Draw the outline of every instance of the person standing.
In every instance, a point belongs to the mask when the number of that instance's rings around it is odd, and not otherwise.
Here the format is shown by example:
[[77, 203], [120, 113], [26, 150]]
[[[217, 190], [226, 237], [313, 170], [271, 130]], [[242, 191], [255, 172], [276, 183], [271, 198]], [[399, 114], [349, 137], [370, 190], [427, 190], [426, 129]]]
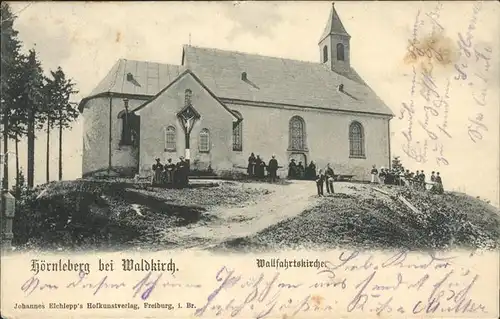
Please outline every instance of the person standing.
[[247, 173], [249, 177], [254, 177], [255, 175], [256, 162], [256, 158], [253, 152], [252, 152], [249, 158], [248, 157], [248, 162]]
[[371, 172], [371, 183], [374, 184], [378, 182], [378, 171], [375, 164], [374, 166], [373, 164]]
[[296, 166], [295, 159], [292, 158], [289, 164], [288, 174], [288, 178], [290, 179], [294, 179], [295, 178]]
[[186, 176], [186, 163], [183, 158], [182, 155], [179, 159], [179, 161], [176, 165], [176, 171], [174, 176], [175, 180], [175, 183], [177, 187], [182, 188], [185, 186]]
[[266, 174], [266, 164], [264, 159], [260, 159], [260, 161], [258, 169], [258, 175], [259, 179], [264, 179]]
[[316, 176], [316, 166], [313, 161], [311, 161], [308, 167], [308, 174], [307, 179], [311, 180], [315, 180]]
[[325, 175], [324, 175], [322, 170], [321, 169], [318, 171], [318, 175], [315, 178], [317, 188], [318, 196], [323, 196], [323, 186], [325, 179]]
[[333, 195], [334, 191], [333, 185], [334, 177], [334, 172], [329, 163], [328, 162], [327, 167], [325, 173], [326, 189], [328, 194], [332, 193]]
[[258, 178], [259, 178], [260, 174], [261, 161], [260, 155], [257, 155], [255, 161], [254, 176]]
[[416, 189], [416, 182], [418, 178], [418, 171], [414, 172], [410, 172], [409, 175], [409, 181], [410, 187]]
[[275, 155], [272, 155], [272, 159], [269, 161], [268, 165], [268, 169], [271, 181], [272, 182], [274, 183], [276, 181], [278, 165], [278, 161], [275, 159]]
[[436, 182], [436, 178], [435, 173], [433, 170], [431, 173], [430, 179], [432, 183]]
[[385, 184], [385, 178], [386, 174], [385, 169], [386, 168], [382, 167], [378, 177], [379, 177], [379, 180], [381, 184]]
[[420, 186], [421, 190], [425, 191], [426, 189], [426, 177], [423, 170], [421, 170], [420, 181]]
[[173, 163], [171, 158], [170, 157], [167, 161], [167, 162], [165, 165], [166, 177], [166, 181], [167, 185], [172, 185], [174, 182], [174, 172], [176, 165]]
[[163, 170], [163, 166], [160, 161], [160, 158], [156, 158], [156, 163], [152, 165], [153, 174], [152, 181], [152, 186], [156, 186], [160, 184], [161, 184], [162, 174]]
[[437, 188], [437, 192], [438, 194], [442, 194], [444, 193], [444, 189], [442, 179], [439, 172], [437, 172], [436, 179]]
[[304, 177], [305, 169], [301, 161], [300, 160], [297, 166], [297, 178], [299, 179], [303, 179]]

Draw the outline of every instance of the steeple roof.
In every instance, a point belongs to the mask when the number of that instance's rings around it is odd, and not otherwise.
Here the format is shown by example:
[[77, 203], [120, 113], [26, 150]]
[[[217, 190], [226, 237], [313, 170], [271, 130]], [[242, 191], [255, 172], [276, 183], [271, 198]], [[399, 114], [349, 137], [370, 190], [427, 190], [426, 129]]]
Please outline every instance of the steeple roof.
[[320, 39], [320, 42], [325, 38], [331, 34], [342, 35], [349, 37], [351, 37], [350, 36], [345, 29], [336, 10], [335, 11], [334, 3], [332, 3], [332, 6], [328, 21], [326, 25], [322, 35]]

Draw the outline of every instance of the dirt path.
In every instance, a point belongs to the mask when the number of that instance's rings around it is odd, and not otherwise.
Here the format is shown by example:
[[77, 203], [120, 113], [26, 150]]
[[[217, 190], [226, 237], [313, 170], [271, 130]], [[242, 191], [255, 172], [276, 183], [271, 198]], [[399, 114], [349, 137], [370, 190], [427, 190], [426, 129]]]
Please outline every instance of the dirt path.
[[274, 191], [265, 200], [249, 206], [232, 208], [218, 208], [207, 213], [215, 218], [208, 218], [208, 222], [200, 222], [183, 227], [178, 227], [170, 229], [166, 229], [162, 239], [166, 242], [175, 242], [181, 247], [190, 248], [188, 247], [207, 248], [231, 239], [252, 235], [272, 225], [289, 218], [296, 216], [312, 205], [318, 200], [314, 182], [308, 181], [296, 181], [289, 185], [257, 184], [251, 184], [251, 187], [258, 187]]

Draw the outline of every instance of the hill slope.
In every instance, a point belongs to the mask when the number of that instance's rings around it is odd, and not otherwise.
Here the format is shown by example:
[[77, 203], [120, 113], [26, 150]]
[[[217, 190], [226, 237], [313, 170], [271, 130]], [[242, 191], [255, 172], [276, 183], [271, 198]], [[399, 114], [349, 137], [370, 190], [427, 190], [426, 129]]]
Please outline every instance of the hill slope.
[[[315, 183], [308, 181], [295, 181], [290, 185], [273, 185], [261, 183], [220, 182], [220, 185], [208, 184], [183, 190], [154, 188], [123, 181], [98, 181], [78, 180], [52, 183], [22, 194], [14, 223], [15, 245], [21, 248], [70, 249], [127, 249], [131, 248], [154, 249], [187, 248], [193, 247], [220, 250], [277, 250], [299, 248], [311, 248], [318, 249], [338, 247], [374, 248], [443, 249], [456, 247], [498, 249], [500, 245], [500, 215], [498, 210], [482, 201], [463, 194], [449, 193], [438, 195], [392, 186], [381, 185], [376, 187], [370, 185], [335, 182], [336, 195], [319, 198], [315, 196]], [[411, 203], [410, 208], [400, 197]]]
[[[342, 246], [360, 249], [391, 249], [395, 248], [418, 249], [476, 248], [495, 249], [500, 248], [500, 217], [498, 209], [480, 200], [464, 194], [452, 193], [438, 195], [402, 188], [382, 185], [378, 187], [389, 193], [389, 196], [382, 195], [369, 185], [344, 185], [336, 188], [342, 192], [331, 197], [325, 197], [315, 206], [296, 217], [271, 226], [255, 235], [228, 241], [214, 248], [218, 250], [275, 250], [305, 248], [322, 249]], [[401, 196], [408, 200], [419, 212], [414, 211], [397, 198]]]

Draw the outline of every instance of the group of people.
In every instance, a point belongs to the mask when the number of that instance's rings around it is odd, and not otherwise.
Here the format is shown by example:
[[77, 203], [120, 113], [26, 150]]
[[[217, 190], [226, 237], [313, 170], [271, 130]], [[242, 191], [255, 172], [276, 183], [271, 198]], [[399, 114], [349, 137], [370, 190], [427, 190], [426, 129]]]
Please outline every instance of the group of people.
[[324, 171], [320, 169], [315, 177], [316, 184], [317, 188], [318, 196], [323, 196], [324, 194], [323, 189], [323, 185], [326, 184], [327, 195], [328, 194], [333, 194], [335, 193], [333, 183], [335, 179], [335, 175], [333, 169], [331, 168], [329, 163], [328, 162], [327, 166]]
[[270, 178], [271, 182], [275, 182], [277, 178], [277, 171], [279, 167], [278, 162], [274, 154], [267, 165], [266, 164], [265, 160], [260, 157], [260, 155], [255, 156], [252, 152], [248, 159], [247, 173], [249, 177], [253, 178], [264, 179], [266, 176], [266, 169]]
[[402, 168], [396, 169], [386, 169], [382, 166], [379, 172], [374, 164], [371, 173], [371, 183], [379, 183], [391, 185], [409, 186], [415, 189], [426, 191], [429, 184], [430, 188], [430, 191], [435, 193], [442, 194], [444, 191], [442, 179], [439, 172], [432, 171], [429, 182], [426, 180], [426, 176], [423, 170], [412, 172], [410, 170]]
[[170, 157], [165, 164], [162, 164], [160, 158], [156, 158], [156, 163], [152, 165], [153, 174], [151, 182], [152, 186], [160, 186], [175, 187], [180, 188], [188, 186], [189, 182], [189, 163], [185, 158], [181, 156], [175, 165]]
[[[397, 168], [387, 168], [381, 167], [379, 171], [374, 164], [371, 170], [371, 183], [378, 184], [378, 183], [391, 185], [408, 186], [420, 190], [427, 190], [427, 186], [430, 186], [430, 191], [441, 195], [444, 191], [442, 178], [439, 172], [432, 171], [429, 182], [426, 180], [426, 176], [423, 170], [411, 172], [403, 167]], [[155, 159], [156, 163], [152, 165], [153, 174], [151, 182], [152, 186], [167, 186], [179, 188], [188, 186], [189, 182], [189, 163], [182, 155], [175, 165], [170, 157], [165, 164], [162, 164], [160, 158]], [[327, 193], [335, 194], [333, 184], [335, 178], [335, 174], [329, 163], [324, 170], [320, 169], [316, 174], [316, 165], [312, 160], [306, 168], [300, 160], [298, 164], [295, 163], [295, 159], [291, 159], [288, 169], [288, 179], [296, 179], [315, 180], [317, 188], [318, 195], [323, 196], [325, 183]], [[273, 154], [268, 164], [258, 155], [251, 153], [248, 159], [248, 163], [247, 172], [249, 177], [264, 179], [267, 171], [271, 181], [274, 182], [277, 178], [277, 171], [279, 167], [277, 160]]]
[[304, 166], [300, 160], [298, 164], [296, 162], [295, 164], [295, 159], [291, 159], [288, 170], [288, 178], [291, 179], [296, 179], [315, 180], [317, 175], [316, 172], [316, 166], [314, 162], [312, 160], [310, 163], [307, 167], [304, 167]]

